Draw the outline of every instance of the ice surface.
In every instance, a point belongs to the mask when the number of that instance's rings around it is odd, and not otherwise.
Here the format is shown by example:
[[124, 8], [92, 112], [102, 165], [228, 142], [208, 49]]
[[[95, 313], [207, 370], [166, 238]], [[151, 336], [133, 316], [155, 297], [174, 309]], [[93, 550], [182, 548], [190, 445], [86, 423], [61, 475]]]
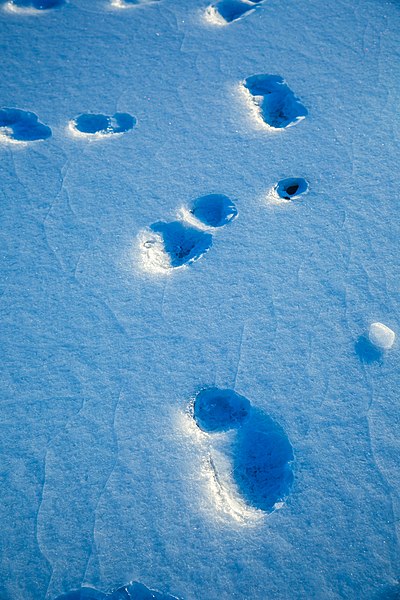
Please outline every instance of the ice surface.
[[[378, 320], [398, 332], [400, 263], [397, 199], [400, 148], [398, 55], [400, 44], [399, 2], [378, 0], [285, 2], [272, 0], [223, 28], [206, 25], [203, 14], [212, 0], [165, 0], [113, 11], [109, 0], [72, 0], [59, 9], [20, 13], [1, 9], [2, 105], [33, 113], [53, 134], [42, 142], [1, 144], [0, 316], [1, 320], [1, 454], [2, 458], [0, 600], [50, 600], [86, 585], [106, 593], [132, 581], [186, 600], [296, 600], [379, 599], [399, 594], [399, 354], [396, 342], [388, 353], [369, 343], [368, 326]], [[196, 198], [222, 193], [234, 201], [239, 216], [224, 227], [196, 229], [212, 236], [212, 248], [200, 259], [159, 277], [143, 268], [137, 239], [156, 222], [194, 226], [177, 215], [183, 206], [189, 213]], [[248, 109], [260, 107], [241, 83], [254, 74], [279, 74], [309, 113], [296, 127], [273, 129]], [[201, 389], [230, 389], [251, 402], [252, 412], [239, 428], [211, 433], [201, 431], [188, 407]], [[113, 115], [117, 112], [136, 116], [136, 129], [95, 143], [78, 140], [67, 130], [69, 120], [83, 113]], [[288, 176], [309, 181], [309, 192], [295, 201], [266, 202], [267, 192]], [[291, 454], [292, 483], [285, 479], [280, 458]], [[280, 477], [263, 479], [269, 460]], [[276, 434], [281, 451], [275, 455], [269, 445]], [[268, 508], [279, 497], [285, 498], [279, 510]], [[269, 418], [278, 428], [268, 434]]]
[[379, 348], [386, 350], [392, 348], [395, 340], [395, 334], [390, 328], [383, 324], [378, 322], [375, 322], [370, 325], [369, 332], [369, 338], [372, 344], [373, 344]]

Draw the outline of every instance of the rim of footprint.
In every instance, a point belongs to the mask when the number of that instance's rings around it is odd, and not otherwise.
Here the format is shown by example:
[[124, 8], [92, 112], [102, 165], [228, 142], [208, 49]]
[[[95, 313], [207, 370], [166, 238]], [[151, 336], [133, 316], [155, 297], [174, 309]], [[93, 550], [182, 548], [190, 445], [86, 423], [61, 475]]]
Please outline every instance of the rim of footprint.
[[211, 387], [200, 390], [191, 405], [193, 418], [198, 428], [207, 435], [210, 443], [209, 454], [209, 470], [217, 492], [234, 515], [239, 517], [250, 516], [251, 512], [259, 515], [268, 514], [282, 507], [290, 491], [294, 477], [293, 472], [294, 454], [292, 446], [284, 429], [265, 412], [253, 406], [247, 398], [230, 389]]
[[156, 273], [170, 273], [175, 270], [183, 268], [198, 260], [211, 248], [213, 240], [213, 231], [230, 223], [237, 217], [238, 211], [233, 201], [228, 197], [222, 194], [209, 194], [195, 199], [190, 208], [183, 207], [179, 213], [179, 220], [169, 222], [161, 221], [155, 222], [139, 234], [139, 242], [142, 259], [142, 264], [145, 270]]

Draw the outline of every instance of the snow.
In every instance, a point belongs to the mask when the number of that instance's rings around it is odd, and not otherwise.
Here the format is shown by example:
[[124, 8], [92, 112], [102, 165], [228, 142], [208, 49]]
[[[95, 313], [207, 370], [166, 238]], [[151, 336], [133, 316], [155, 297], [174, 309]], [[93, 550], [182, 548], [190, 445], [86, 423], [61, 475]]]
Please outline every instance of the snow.
[[[377, 320], [398, 333], [399, 225], [397, 203], [400, 126], [398, 116], [400, 6], [393, 1], [270, 0], [220, 28], [204, 20], [210, 0], [160, 0], [118, 9], [108, 0], [70, 0], [50, 10], [0, 11], [3, 65], [1, 109], [16, 109], [35, 116], [52, 133], [44, 139], [10, 143], [12, 127], [6, 124], [1, 145], [1, 255], [0, 300], [2, 363], [1, 600], [52, 600], [86, 586], [105, 596], [133, 582], [183, 600], [383, 598], [398, 595], [400, 502], [398, 389], [400, 368], [397, 343], [387, 352], [371, 343], [368, 327]], [[204, 432], [194, 419], [194, 403], [200, 391], [215, 388], [236, 393], [250, 404], [248, 417], [229, 430]], [[261, 118], [263, 94], [252, 95], [242, 84], [256, 75], [281, 77], [290, 109], [298, 100], [308, 113], [293, 126], [273, 128]], [[68, 126], [82, 114], [111, 117], [119, 112], [137, 119], [132, 130], [95, 139], [73, 135]], [[212, 195], [229, 198], [238, 214], [221, 227], [193, 215], [195, 200]], [[308, 192], [287, 200], [277, 195], [278, 182], [293, 178], [307, 181]]]

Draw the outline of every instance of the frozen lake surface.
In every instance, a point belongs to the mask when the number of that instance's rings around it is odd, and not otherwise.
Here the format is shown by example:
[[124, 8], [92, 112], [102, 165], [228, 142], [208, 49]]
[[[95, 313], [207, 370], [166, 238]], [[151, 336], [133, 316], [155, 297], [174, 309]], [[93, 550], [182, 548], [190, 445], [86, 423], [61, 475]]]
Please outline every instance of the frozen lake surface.
[[141, 600], [145, 598], [196, 600], [386, 600], [400, 597], [399, 530], [400, 509], [399, 322], [400, 5], [398, 1], [350, 0], [248, 0], [14, 0], [0, 3], [2, 75], [0, 115], [1, 195], [1, 442], [2, 463], [0, 600]]

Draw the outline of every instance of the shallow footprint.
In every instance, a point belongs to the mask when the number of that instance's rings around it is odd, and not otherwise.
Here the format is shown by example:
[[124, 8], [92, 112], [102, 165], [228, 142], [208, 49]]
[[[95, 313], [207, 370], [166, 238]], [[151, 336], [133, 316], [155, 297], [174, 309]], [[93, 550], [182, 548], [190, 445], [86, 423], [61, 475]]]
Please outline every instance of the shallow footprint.
[[205, 19], [210, 23], [216, 25], [226, 25], [240, 19], [256, 10], [265, 0], [222, 0], [210, 6], [206, 9]]
[[209, 194], [209, 195], [198, 197], [193, 203], [190, 213], [193, 217], [203, 225], [214, 228], [221, 227], [229, 223], [236, 217], [238, 212], [236, 207], [230, 198], [222, 194]]
[[193, 227], [189, 227], [178, 221], [168, 223], [160, 221], [151, 225], [149, 229], [144, 233], [141, 242], [141, 247], [144, 261], [149, 268], [160, 271], [165, 271], [182, 267], [197, 260], [207, 252], [212, 245], [212, 236]]
[[100, 139], [114, 135], [125, 133], [133, 129], [136, 124], [136, 118], [128, 113], [116, 113], [112, 116], [108, 116], [103, 114], [84, 113], [70, 121], [69, 128], [76, 135], [92, 139]]
[[[246, 398], [229, 389], [208, 388], [199, 392], [194, 402], [193, 415], [196, 424], [202, 431], [212, 435], [219, 434], [215, 440], [216, 452], [211, 451], [210, 464], [219, 489], [228, 501], [236, 495], [236, 489], [243, 502], [249, 507], [269, 513], [282, 506], [290, 490], [293, 480], [292, 464], [294, 459], [293, 450], [286, 434], [280, 425], [263, 412], [253, 407]], [[223, 453], [230, 457], [232, 464], [229, 469], [217, 456]], [[230, 506], [238, 505], [235, 500]]]
[[77, 590], [73, 590], [56, 598], [56, 600], [179, 600], [177, 597], [162, 593], [148, 588], [144, 585], [137, 582], [132, 582], [112, 592], [107, 594], [99, 591], [94, 588], [85, 586]]
[[64, 0], [10, 0], [5, 4], [6, 8], [15, 12], [22, 12], [39, 11], [48, 10], [56, 8], [63, 6], [67, 2]]
[[0, 111], [0, 141], [11, 143], [25, 143], [45, 140], [51, 137], [52, 133], [50, 128], [39, 121], [38, 117], [35, 113], [13, 108], [2, 108]]
[[295, 95], [282, 77], [275, 75], [265, 75], [261, 74], [252, 76], [246, 79], [243, 84], [244, 88], [250, 95], [252, 102], [256, 106], [258, 115], [266, 125], [274, 129], [283, 129], [296, 124], [305, 118], [308, 114], [307, 109]]

